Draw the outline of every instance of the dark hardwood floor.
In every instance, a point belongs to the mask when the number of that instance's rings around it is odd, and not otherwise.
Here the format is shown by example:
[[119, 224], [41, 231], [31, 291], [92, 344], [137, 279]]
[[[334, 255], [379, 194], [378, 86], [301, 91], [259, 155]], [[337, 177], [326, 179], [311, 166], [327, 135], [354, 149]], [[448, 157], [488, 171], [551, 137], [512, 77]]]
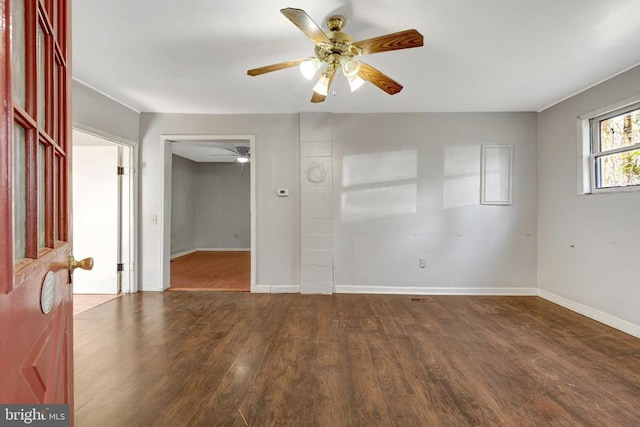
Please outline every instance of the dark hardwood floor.
[[194, 292], [168, 292], [127, 295], [75, 316], [75, 418], [77, 426], [269, 426], [273, 425], [318, 426], [576, 426], [640, 426], [640, 340], [605, 326], [536, 297], [494, 297], [438, 296], [420, 297], [340, 294], [332, 296]]

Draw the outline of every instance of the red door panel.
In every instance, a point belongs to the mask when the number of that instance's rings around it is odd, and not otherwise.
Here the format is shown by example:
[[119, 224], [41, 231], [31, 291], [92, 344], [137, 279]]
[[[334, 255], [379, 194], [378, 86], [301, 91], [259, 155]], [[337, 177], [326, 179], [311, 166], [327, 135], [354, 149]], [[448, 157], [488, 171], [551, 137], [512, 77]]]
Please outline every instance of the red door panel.
[[[64, 245], [37, 262], [44, 264], [44, 268], [35, 269], [9, 293], [0, 295], [0, 347], [2, 351], [0, 358], [0, 382], [4, 385], [0, 389], [0, 403], [69, 403], [72, 383], [72, 358], [68, 357], [72, 354], [72, 296], [66, 267], [67, 259], [68, 245]], [[57, 269], [53, 307], [48, 314], [43, 313], [40, 298], [43, 279], [47, 271]], [[61, 386], [65, 382], [69, 382], [68, 386]]]
[[[3, 77], [0, 87], [0, 382], [0, 402], [4, 404], [73, 403], [73, 365], [72, 292], [68, 263], [71, 243], [69, 187], [70, 179], [70, 87], [68, 33], [70, 0], [0, 0], [0, 66]], [[50, 271], [52, 276], [45, 288], [50, 299], [40, 301], [45, 279]]]

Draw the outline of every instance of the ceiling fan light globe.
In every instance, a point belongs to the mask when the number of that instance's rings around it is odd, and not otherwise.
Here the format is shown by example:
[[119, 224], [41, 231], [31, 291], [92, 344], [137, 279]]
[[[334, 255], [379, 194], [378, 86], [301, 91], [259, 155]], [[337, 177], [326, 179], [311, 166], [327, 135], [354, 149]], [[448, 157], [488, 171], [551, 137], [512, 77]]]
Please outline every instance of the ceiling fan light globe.
[[345, 77], [349, 78], [357, 75], [360, 69], [360, 61], [352, 58], [343, 58], [342, 65], [342, 70]]
[[239, 163], [246, 163], [250, 160], [249, 159], [248, 157], [240, 156], [235, 160]]
[[330, 79], [327, 75], [323, 73], [313, 88], [313, 91], [321, 95], [326, 96], [327, 96], [329, 88]]
[[306, 80], [312, 80], [315, 75], [320, 68], [322, 64], [320, 60], [316, 58], [307, 60], [301, 63], [299, 67], [302, 75]]
[[365, 81], [356, 74], [357, 75], [355, 75], [351, 77], [347, 77], [350, 89], [352, 93], [359, 89], [365, 82]]

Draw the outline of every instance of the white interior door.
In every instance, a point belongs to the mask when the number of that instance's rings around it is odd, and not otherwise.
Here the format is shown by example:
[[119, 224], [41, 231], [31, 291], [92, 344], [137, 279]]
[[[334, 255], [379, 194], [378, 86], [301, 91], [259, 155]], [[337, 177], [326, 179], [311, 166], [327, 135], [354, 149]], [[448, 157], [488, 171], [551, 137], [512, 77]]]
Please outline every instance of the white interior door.
[[[117, 174], [119, 149], [117, 145], [104, 140], [102, 145], [78, 145], [76, 136], [85, 134], [74, 131], [73, 164], [73, 200], [74, 208], [73, 225], [74, 229], [73, 240], [75, 257], [82, 257], [89, 253], [94, 259], [94, 267], [92, 271], [79, 271], [74, 276], [74, 293], [91, 294], [115, 294], [119, 293], [118, 272], [119, 216], [119, 179]], [[92, 143], [99, 144], [100, 138], [90, 137], [97, 139]]]

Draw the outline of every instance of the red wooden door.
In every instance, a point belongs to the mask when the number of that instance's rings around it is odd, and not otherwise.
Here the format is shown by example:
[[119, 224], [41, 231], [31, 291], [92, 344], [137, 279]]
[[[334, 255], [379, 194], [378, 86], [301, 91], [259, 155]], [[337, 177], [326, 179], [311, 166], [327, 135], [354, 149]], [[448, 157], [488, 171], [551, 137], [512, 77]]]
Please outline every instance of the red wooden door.
[[0, 215], [0, 402], [6, 404], [73, 403], [72, 293], [68, 263], [71, 244], [69, 184], [70, 180], [70, 67], [69, 0], [0, 0], [2, 39], [0, 43], [0, 65], [3, 77], [0, 89]]

